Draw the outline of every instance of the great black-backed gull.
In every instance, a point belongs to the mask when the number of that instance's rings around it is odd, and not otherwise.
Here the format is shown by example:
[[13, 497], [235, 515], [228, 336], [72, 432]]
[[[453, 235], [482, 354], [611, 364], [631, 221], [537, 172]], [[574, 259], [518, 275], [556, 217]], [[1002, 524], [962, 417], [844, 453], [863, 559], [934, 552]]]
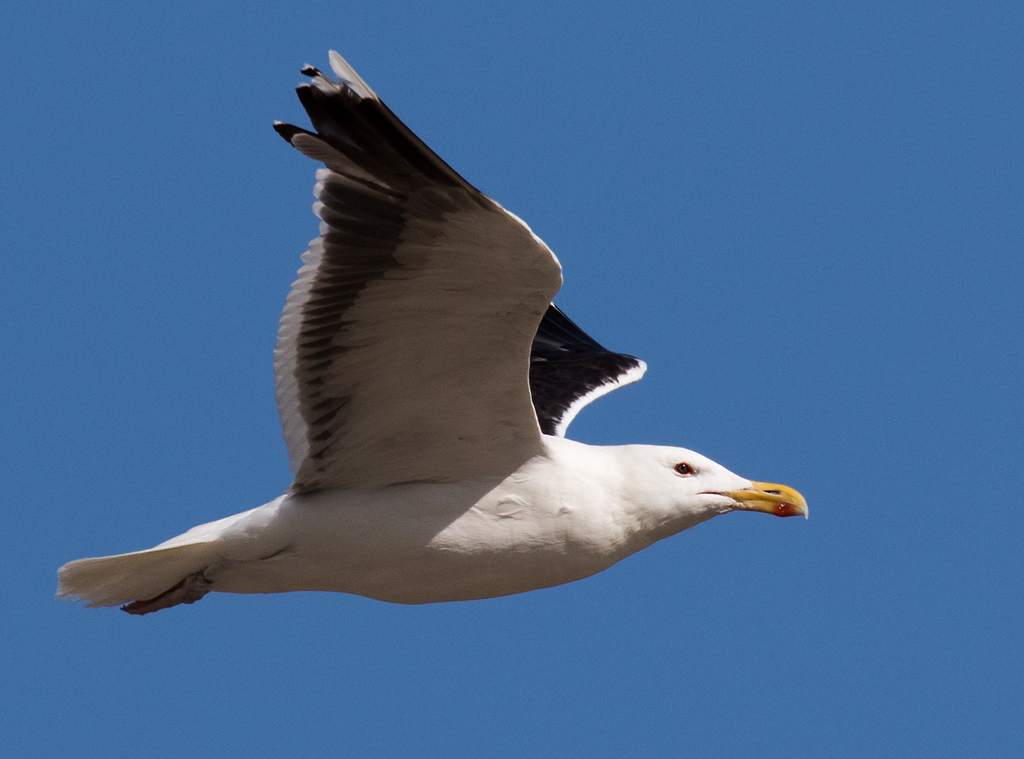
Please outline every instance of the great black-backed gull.
[[275, 129], [295, 148], [326, 166], [317, 171], [315, 212], [322, 222], [284, 307], [275, 354], [276, 397], [294, 479], [286, 494], [256, 509], [198, 526], [147, 551], [72, 561], [59, 570], [58, 596], [142, 614], [197, 600], [209, 592], [266, 593], [305, 590], [336, 591], [410, 604], [496, 597], [566, 583], [598, 572], [653, 543], [723, 513], [745, 509], [783, 516], [808, 515], [805, 500], [790, 487], [749, 481], [689, 449], [638, 445], [595, 447], [564, 439], [565, 428], [584, 404], [643, 376], [643, 361], [604, 349], [551, 303], [561, 284], [561, 267], [553, 254], [526, 224], [464, 180], [409, 130], [336, 52], [330, 52], [336, 82], [309, 65], [302, 72], [312, 78], [296, 90], [316, 132], [277, 122]]

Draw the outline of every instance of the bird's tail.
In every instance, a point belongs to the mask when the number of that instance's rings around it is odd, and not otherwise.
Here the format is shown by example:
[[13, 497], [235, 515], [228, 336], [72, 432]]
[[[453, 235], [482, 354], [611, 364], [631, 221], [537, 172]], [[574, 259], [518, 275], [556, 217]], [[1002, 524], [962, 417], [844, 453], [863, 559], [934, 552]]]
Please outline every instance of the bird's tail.
[[[214, 558], [213, 542], [202, 541], [104, 557], [80, 559], [67, 563], [58, 570], [59, 582], [56, 597], [85, 602], [86, 607], [106, 607], [156, 599], [174, 590], [208, 566]], [[195, 596], [195, 582], [187, 583], [194, 597], [178, 597], [175, 603], [190, 603], [202, 595]], [[174, 604], [162, 603], [158, 608]]]

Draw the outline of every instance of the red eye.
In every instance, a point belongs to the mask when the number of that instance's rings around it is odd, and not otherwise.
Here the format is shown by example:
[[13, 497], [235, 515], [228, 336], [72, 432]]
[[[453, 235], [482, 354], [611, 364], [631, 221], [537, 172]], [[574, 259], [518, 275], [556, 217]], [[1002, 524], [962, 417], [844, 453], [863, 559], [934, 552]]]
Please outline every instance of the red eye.
[[681, 462], [676, 464], [674, 468], [675, 472], [680, 475], [685, 476], [693, 475], [695, 472], [694, 468], [687, 462]]

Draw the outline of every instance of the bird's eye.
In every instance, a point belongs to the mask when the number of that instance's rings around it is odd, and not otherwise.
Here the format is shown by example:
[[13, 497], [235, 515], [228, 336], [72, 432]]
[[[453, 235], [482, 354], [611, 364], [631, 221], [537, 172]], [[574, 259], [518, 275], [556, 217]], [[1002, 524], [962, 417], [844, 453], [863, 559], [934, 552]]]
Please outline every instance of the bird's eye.
[[674, 470], [678, 475], [686, 476], [693, 475], [695, 472], [694, 468], [687, 462], [681, 462], [675, 465]]

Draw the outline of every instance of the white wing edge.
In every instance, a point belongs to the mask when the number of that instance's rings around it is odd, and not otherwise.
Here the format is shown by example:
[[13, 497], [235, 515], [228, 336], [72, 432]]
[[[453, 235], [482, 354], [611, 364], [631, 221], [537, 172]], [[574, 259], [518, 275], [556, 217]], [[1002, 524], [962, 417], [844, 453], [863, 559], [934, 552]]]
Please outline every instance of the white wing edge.
[[637, 382], [642, 378], [647, 369], [647, 365], [644, 361], [637, 359], [638, 365], [630, 369], [579, 397], [572, 402], [555, 427], [555, 436], [563, 438], [568, 427], [580, 410], [595, 400], [623, 386]]

